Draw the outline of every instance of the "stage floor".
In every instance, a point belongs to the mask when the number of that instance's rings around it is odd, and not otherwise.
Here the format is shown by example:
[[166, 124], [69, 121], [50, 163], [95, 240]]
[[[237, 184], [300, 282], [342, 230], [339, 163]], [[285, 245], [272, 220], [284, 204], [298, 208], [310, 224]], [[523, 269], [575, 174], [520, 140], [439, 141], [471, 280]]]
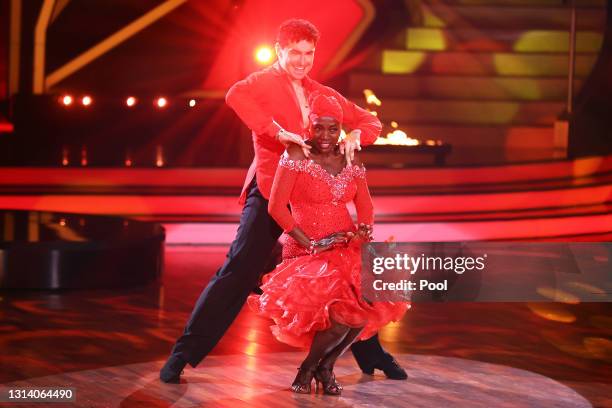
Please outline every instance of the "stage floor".
[[210, 406], [219, 407], [239, 407], [382, 406], [386, 407], [491, 406], [569, 407], [612, 406], [612, 308], [611, 304], [509, 303], [415, 304], [402, 321], [388, 326], [380, 334], [381, 340], [408, 371], [408, 381], [387, 380], [380, 372], [373, 376], [362, 375], [349, 352], [337, 366], [338, 377], [345, 389], [341, 397], [293, 394], [288, 389], [304, 353], [276, 341], [268, 329], [270, 323], [245, 308], [213, 353], [197, 369], [187, 368], [181, 385], [162, 384], [157, 380], [158, 372], [202, 288], [224, 259], [226, 248], [217, 246], [167, 246], [162, 284], [139, 289], [115, 291], [0, 292], [0, 387], [75, 387], [77, 406], [166, 407]]

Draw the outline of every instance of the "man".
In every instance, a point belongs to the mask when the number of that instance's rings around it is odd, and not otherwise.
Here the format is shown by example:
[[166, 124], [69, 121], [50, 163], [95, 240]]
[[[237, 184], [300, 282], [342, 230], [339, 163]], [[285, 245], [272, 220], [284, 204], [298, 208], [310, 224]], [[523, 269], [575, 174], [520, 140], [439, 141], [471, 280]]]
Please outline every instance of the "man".
[[[278, 61], [272, 66], [252, 74], [233, 85], [226, 95], [226, 102], [252, 131], [255, 153], [255, 158], [248, 172], [240, 200], [244, 205], [237, 234], [228, 252], [226, 261], [213, 277], [199, 298], [182, 335], [177, 341], [168, 360], [160, 372], [160, 380], [169, 383], [179, 383], [182, 370], [188, 362], [193, 368], [213, 349], [240, 311], [252, 289], [257, 286], [258, 279], [278, 239], [283, 231], [268, 214], [268, 201], [274, 176], [280, 156], [290, 142], [299, 145], [308, 157], [310, 148], [304, 141], [302, 136], [308, 127], [308, 95], [314, 91], [336, 97], [343, 109], [344, 124], [352, 129], [339, 148], [350, 164], [356, 150], [361, 150], [361, 143], [372, 144], [381, 131], [381, 124], [377, 118], [349, 101], [334, 90], [318, 83], [307, 76], [313, 65], [315, 46], [319, 38], [318, 30], [311, 22], [292, 18], [280, 26], [276, 46]], [[353, 344], [352, 350], [359, 365], [365, 373], [372, 374], [375, 369], [382, 369], [389, 378], [406, 379], [406, 373], [380, 345], [375, 335], [371, 339]]]

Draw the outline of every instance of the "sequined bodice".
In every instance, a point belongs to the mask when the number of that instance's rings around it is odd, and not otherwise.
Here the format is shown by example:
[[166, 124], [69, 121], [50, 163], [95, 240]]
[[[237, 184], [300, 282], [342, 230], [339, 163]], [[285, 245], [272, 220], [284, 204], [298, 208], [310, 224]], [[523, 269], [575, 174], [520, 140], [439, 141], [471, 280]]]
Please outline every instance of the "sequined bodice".
[[[342, 231], [354, 231], [355, 227], [346, 204], [354, 199], [357, 189], [357, 180], [365, 178], [365, 167], [356, 165], [344, 167], [336, 176], [332, 175], [315, 162], [311, 160], [292, 160], [283, 155], [278, 165], [297, 173], [294, 185], [289, 197], [291, 213], [297, 225], [310, 237], [314, 239], [320, 239], [332, 233]], [[283, 252], [283, 258], [292, 257], [304, 254], [306, 250], [290, 237], [287, 235]]]

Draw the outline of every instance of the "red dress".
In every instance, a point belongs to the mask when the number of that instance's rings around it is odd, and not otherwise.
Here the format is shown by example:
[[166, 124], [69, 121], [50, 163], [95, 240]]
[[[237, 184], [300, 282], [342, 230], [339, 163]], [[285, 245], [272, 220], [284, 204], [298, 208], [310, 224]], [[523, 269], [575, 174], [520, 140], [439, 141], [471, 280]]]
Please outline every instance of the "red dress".
[[[360, 339], [369, 338], [390, 321], [398, 321], [410, 305], [406, 302], [375, 302], [371, 304], [362, 299], [360, 283], [361, 263], [360, 243], [354, 240], [346, 247], [332, 249], [312, 256], [289, 235], [285, 235], [283, 251], [283, 261], [271, 272], [264, 277], [261, 296], [251, 295], [248, 300], [249, 306], [258, 314], [274, 320], [273, 333], [279, 341], [298, 347], [308, 348], [316, 331], [324, 330], [330, 327], [330, 318], [339, 323], [352, 327], [364, 327]], [[355, 165], [346, 167], [334, 177], [313, 160], [291, 160], [285, 154], [280, 160], [272, 188], [269, 207], [270, 214], [287, 233], [297, 225], [312, 239], [319, 239], [335, 232], [356, 230], [346, 205], [350, 201], [354, 201], [359, 222], [371, 224], [373, 219], [373, 208], [365, 177], [365, 167]], [[291, 213], [287, 207], [287, 203], [291, 204]]]

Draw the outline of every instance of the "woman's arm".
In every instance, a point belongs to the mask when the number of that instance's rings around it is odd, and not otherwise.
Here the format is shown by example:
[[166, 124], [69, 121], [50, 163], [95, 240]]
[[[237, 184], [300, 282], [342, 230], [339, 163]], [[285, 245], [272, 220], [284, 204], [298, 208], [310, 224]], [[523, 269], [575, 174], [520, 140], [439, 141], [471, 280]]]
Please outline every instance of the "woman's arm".
[[295, 221], [288, 208], [290, 197], [293, 190], [298, 175], [298, 171], [288, 167], [287, 159], [297, 162], [305, 159], [304, 153], [298, 146], [293, 144], [287, 147], [286, 155], [281, 159], [274, 178], [268, 208], [268, 212], [275, 220], [283, 230], [305, 248], [309, 248], [311, 244], [310, 238], [297, 226]]
[[285, 154], [281, 159], [277, 168], [273, 182], [268, 207], [268, 212], [286, 233], [290, 233], [294, 228], [296, 223], [288, 208], [290, 197], [293, 190], [298, 175], [298, 171], [289, 167], [288, 160], [297, 161], [303, 160], [304, 156], [300, 148], [294, 145], [290, 145]]
[[360, 168], [356, 177], [357, 190], [353, 201], [357, 212], [358, 233], [364, 240], [370, 240], [371, 236], [374, 217], [373, 205], [367, 182], [365, 168], [359, 155], [355, 155], [355, 165], [358, 165]]

